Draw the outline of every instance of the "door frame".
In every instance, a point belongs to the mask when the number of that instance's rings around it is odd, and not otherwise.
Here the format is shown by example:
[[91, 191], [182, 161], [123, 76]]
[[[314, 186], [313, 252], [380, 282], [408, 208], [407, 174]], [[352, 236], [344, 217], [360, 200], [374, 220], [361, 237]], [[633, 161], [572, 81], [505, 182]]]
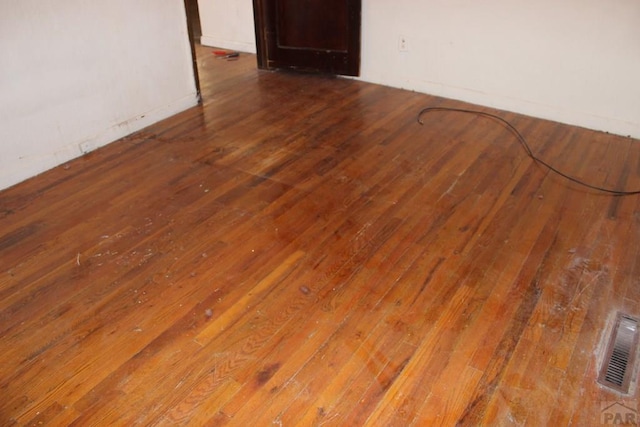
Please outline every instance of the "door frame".
[[187, 30], [190, 47], [191, 51], [192, 61], [192, 65], [195, 82], [197, 100], [198, 104], [202, 104], [202, 99], [200, 83], [197, 62], [195, 44], [195, 40], [193, 34], [193, 24], [191, 21], [189, 10], [188, 0], [184, 0], [184, 8], [187, 25]]
[[[279, 58], [280, 54], [270, 52], [271, 44], [275, 41], [269, 38], [276, 32], [276, 28], [269, 28], [268, 11], [266, 2], [271, 0], [253, 0], [254, 23], [258, 68], [270, 70], [280, 68], [280, 65], [273, 65], [271, 58], [275, 58]], [[347, 62], [342, 71], [338, 71], [337, 74], [356, 76], [360, 76], [361, 54], [362, 1], [347, 0], [349, 9], [349, 25], [353, 25], [352, 28], [356, 28], [352, 23], [357, 22], [357, 27], [357, 31], [349, 31]], [[298, 69], [297, 67], [286, 65], [282, 68]], [[303, 65], [302, 70], [308, 70]], [[274, 62], [280, 62], [278, 59]]]
[[254, 27], [256, 43], [257, 58], [258, 68], [263, 69], [268, 69], [268, 48], [266, 24], [266, 15], [264, 2], [261, 0], [253, 0], [254, 22]]

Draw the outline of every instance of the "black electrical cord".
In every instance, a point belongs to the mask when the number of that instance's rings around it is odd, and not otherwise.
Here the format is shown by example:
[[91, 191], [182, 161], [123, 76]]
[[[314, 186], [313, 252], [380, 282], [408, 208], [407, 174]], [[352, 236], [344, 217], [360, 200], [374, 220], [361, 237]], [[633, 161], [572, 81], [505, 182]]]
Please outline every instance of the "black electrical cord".
[[640, 194], [640, 190], [625, 191], [605, 188], [590, 184], [579, 179], [571, 176], [557, 169], [545, 161], [539, 158], [534, 154], [523, 135], [510, 123], [506, 120], [494, 114], [474, 110], [446, 107], [428, 107], [420, 111], [417, 118], [418, 123], [425, 125], [421, 117], [425, 114], [433, 112], [454, 112], [474, 115], [491, 119], [497, 121], [513, 134], [524, 149], [529, 157], [536, 162], [544, 166], [553, 172], [579, 185], [595, 190], [617, 196], [626, 196]]

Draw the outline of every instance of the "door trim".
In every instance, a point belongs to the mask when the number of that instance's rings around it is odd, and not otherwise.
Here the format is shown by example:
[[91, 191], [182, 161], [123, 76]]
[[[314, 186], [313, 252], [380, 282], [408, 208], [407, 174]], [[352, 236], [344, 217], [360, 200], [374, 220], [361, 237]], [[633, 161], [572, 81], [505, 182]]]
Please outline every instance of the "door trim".
[[258, 68], [263, 69], [268, 69], [268, 51], [267, 34], [265, 22], [266, 21], [265, 17], [266, 15], [264, 7], [264, 2], [261, 0], [253, 0], [254, 22], [254, 28], [255, 32]]
[[192, 59], [192, 64], [194, 79], [195, 80], [196, 94], [198, 104], [202, 104], [202, 99], [200, 83], [197, 62], [195, 47], [195, 40], [193, 34], [193, 25], [189, 15], [189, 11], [188, 0], [184, 0], [184, 7], [185, 15], [187, 23], [187, 29]]

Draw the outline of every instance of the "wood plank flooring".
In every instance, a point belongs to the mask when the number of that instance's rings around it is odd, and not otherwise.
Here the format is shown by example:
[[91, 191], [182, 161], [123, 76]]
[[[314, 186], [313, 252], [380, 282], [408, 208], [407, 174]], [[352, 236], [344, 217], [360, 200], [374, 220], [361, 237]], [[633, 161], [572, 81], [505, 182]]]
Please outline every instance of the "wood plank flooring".
[[[528, 158], [513, 136], [494, 120], [455, 113], [434, 113], [424, 116], [424, 127], [415, 122], [420, 109], [431, 106], [470, 107], [459, 102], [340, 78], [257, 71], [251, 54], [234, 61], [216, 60], [208, 48], [198, 47], [203, 104], [0, 193], [0, 425], [105, 425], [352, 426], [601, 425], [604, 404], [616, 401], [637, 409], [638, 393], [623, 397], [598, 386], [595, 381], [603, 337], [617, 309], [640, 315], [640, 196], [614, 197], [582, 188], [559, 177]], [[599, 186], [640, 188], [640, 144], [634, 140], [485, 108], [471, 107], [499, 114], [520, 129], [538, 155], [563, 170]]]

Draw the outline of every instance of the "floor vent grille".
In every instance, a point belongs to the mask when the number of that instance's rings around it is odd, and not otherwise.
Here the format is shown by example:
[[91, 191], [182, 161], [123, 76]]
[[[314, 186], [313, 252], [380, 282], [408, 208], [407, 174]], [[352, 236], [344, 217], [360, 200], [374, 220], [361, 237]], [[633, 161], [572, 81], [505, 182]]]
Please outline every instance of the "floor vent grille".
[[618, 313], [614, 327], [611, 333], [602, 366], [599, 373], [598, 382], [602, 385], [625, 394], [629, 393], [630, 386], [634, 368], [638, 344], [638, 332], [639, 320], [626, 314]]

